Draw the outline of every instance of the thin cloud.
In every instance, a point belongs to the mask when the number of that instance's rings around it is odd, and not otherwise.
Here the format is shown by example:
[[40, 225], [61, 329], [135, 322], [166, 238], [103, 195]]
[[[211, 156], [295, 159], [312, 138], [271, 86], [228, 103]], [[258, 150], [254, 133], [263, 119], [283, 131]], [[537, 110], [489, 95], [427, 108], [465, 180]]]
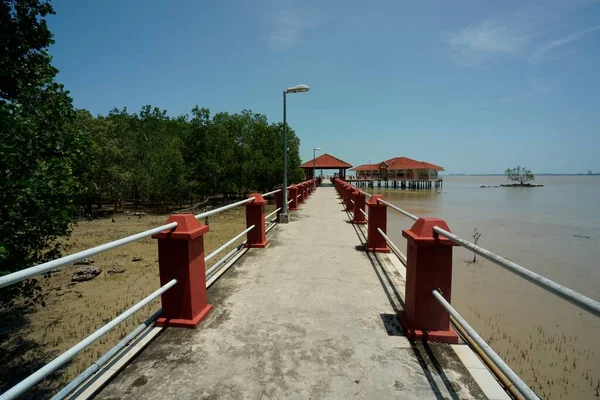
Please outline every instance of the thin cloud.
[[289, 9], [286, 9], [275, 12], [272, 17], [273, 25], [273, 29], [269, 36], [269, 45], [272, 50], [285, 50], [291, 47], [300, 40], [302, 34], [305, 30], [317, 28], [324, 24], [325, 18], [320, 15], [310, 15]]
[[[488, 18], [459, 29], [446, 35], [444, 39], [451, 49], [454, 61], [459, 64], [476, 67], [501, 58], [509, 57], [527, 59], [531, 52], [531, 48], [552, 30], [554, 26], [569, 13], [575, 9], [592, 3], [588, 0], [570, 1], [557, 0], [524, 6], [510, 12]], [[555, 44], [548, 49], [541, 51], [541, 55], [562, 43]], [[570, 38], [563, 39], [576, 40], [580, 37]]]
[[541, 94], [550, 94], [556, 92], [556, 89], [552, 86], [535, 80], [530, 83], [531, 90], [536, 93]]
[[456, 32], [450, 33], [447, 37], [447, 43], [451, 46], [455, 53], [455, 59], [458, 63], [475, 66], [487, 60], [492, 56], [498, 54], [512, 54], [520, 52], [530, 42], [530, 35], [525, 31], [515, 26], [502, 19], [489, 19], [462, 29]]
[[600, 25], [595, 26], [595, 27], [582, 31], [576, 33], [558, 40], [551, 41], [541, 46], [533, 52], [531, 56], [531, 60], [538, 61], [546, 58], [546, 54], [557, 48], [564, 45], [578, 40], [600, 29]]

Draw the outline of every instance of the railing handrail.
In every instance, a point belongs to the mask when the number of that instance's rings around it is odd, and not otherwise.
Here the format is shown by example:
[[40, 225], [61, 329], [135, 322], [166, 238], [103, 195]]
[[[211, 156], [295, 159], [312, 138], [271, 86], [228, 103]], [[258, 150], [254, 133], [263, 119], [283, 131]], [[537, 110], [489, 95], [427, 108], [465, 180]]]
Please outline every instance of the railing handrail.
[[239, 201], [211, 210], [195, 215], [195, 218], [199, 220], [206, 217], [219, 213], [244, 204], [255, 201], [254, 200], [254, 198], [250, 197], [249, 198]]
[[205, 257], [204, 261], [206, 262], [213, 258], [216, 255], [232, 244], [234, 242], [251, 230], [255, 228], [255, 225], [251, 225], [251, 226], [247, 228], [243, 231], [224, 244], [214, 251], [207, 256]]
[[368, 222], [368, 216], [363, 209], [359, 209], [359, 210], [363, 215]]
[[270, 192], [264, 193], [262, 195], [263, 198], [266, 197], [270, 196], [283, 190], [281, 189], [277, 189]]
[[16, 398], [43, 379], [55, 371], [97, 340], [146, 305], [171, 288], [177, 283], [177, 279], [173, 279], [167, 283], [103, 326], [72, 347], [67, 350], [7, 391], [0, 395], [0, 400], [7, 400]]
[[477, 333], [464, 319], [446, 300], [435, 288], [431, 293], [440, 304], [456, 321], [469, 335], [477, 344], [488, 357], [517, 389], [526, 399], [536, 400], [540, 399], [538, 397], [504, 361]]
[[53, 400], [61, 400], [67, 397], [88, 378], [100, 370], [101, 367], [105, 364], [122, 349], [131, 343], [141, 333], [159, 317], [163, 310], [160, 308], [126, 336], [107, 352], [99, 358], [87, 368], [78, 376], [66, 385], [50, 399]]
[[269, 214], [265, 216], [265, 218], [266, 220], [276, 213], [282, 209], [282, 207], [280, 207], [278, 208]]
[[40, 275], [46, 272], [58, 269], [64, 266], [78, 261], [124, 245], [153, 235], [164, 231], [173, 229], [177, 227], [177, 221], [154, 228], [107, 243], [50, 261], [14, 272], [0, 277], [0, 288], [6, 287], [37, 275]]
[[[561, 298], [600, 318], [600, 302], [590, 298], [526, 268], [486, 249], [481, 247], [439, 227], [436, 226], [432, 229], [437, 233], [485, 258], [490, 261]], [[382, 199], [378, 199], [378, 201], [395, 210], [416, 221], [418, 217]]]
[[377, 199], [379, 203], [380, 202], [386, 205], [396, 211], [415, 221], [419, 219], [419, 217], [418, 217], [413, 214], [409, 213], [409, 212], [398, 207], [382, 199]]
[[536, 273], [518, 264], [504, 258], [490, 251], [461, 238], [454, 234], [436, 226], [432, 229], [437, 233], [458, 244], [513, 273], [563, 299], [589, 312], [597, 317], [600, 317], [600, 302], [585, 296], [554, 281]]
[[400, 260], [405, 267], [407, 263], [407, 258], [397, 246], [391, 240], [382, 230], [381, 228], [377, 228], [378, 231], [386, 241], [387, 243], [395, 254]]

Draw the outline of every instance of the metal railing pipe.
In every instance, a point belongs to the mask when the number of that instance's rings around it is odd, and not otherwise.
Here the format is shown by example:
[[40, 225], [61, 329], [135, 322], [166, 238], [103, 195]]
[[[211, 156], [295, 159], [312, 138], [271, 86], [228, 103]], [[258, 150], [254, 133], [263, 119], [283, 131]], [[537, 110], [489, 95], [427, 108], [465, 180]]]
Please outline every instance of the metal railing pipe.
[[246, 240], [238, 245], [232, 250], [224, 256], [207, 270], [206, 269], [205, 276], [207, 277], [210, 275], [217, 269], [228, 259], [234, 254], [240, 250], [246, 243]]
[[368, 216], [365, 212], [364, 210], [360, 209], [360, 211], [364, 216], [367, 221], [368, 221]]
[[359, 190], [359, 192], [365, 195], [365, 196], [370, 198], [371, 196], [372, 198], [372, 194], [370, 194], [361, 190]]
[[262, 196], [263, 198], [274, 194], [282, 190], [283, 189], [278, 189], [276, 190], [262, 194]]
[[275, 214], [283, 208], [281, 207], [279, 208], [278, 208], [269, 214], [265, 216], [265, 220], [266, 220], [270, 217]]
[[105, 364], [114, 356], [125, 347], [158, 318], [162, 312], [162, 307], [152, 315], [115, 345], [115, 346], [97, 360], [78, 376], [51, 398], [51, 400], [61, 400], [65, 398], [87, 379], [94, 374], [99, 371], [101, 367]]
[[222, 212], [241, 205], [254, 201], [254, 198], [250, 198], [235, 202], [230, 204], [219, 208], [195, 215], [195, 218], [199, 220], [206, 217]]
[[399, 212], [409, 218], [415, 221], [418, 220], [419, 217], [416, 216], [392, 204], [384, 200], [380, 199], [378, 201], [386, 205], [394, 210]]
[[177, 227], [177, 222], [173, 222], [162, 226], [148, 230], [120, 239], [79, 252], [28, 268], [0, 277], [0, 288], [6, 287], [37, 275], [45, 273], [75, 262], [104, 252], [161, 232], [165, 230], [173, 229]]
[[494, 351], [461, 316], [445, 299], [437, 290], [433, 290], [432, 293], [434, 297], [442, 306], [468, 334], [477, 344], [482, 350], [498, 367], [506, 377], [526, 399], [536, 400], [540, 399]]
[[404, 266], [406, 266], [407, 262], [407, 257], [402, 252], [380, 228], [377, 228], [378, 231], [386, 241], [387, 243], [394, 252], [398, 257]]
[[78, 343], [32, 374], [0, 396], [0, 400], [6, 400], [13, 399], [19, 396], [43, 379], [55, 371], [97, 340], [146, 305], [175, 285], [177, 280], [173, 279], [151, 294], [142, 300]]
[[237, 240], [238, 240], [244, 235], [251, 230], [255, 228], [255, 225], [252, 225], [240, 233], [217, 249], [205, 257], [205, 262], [209, 261], [211, 259], [215, 256], [233, 243]]
[[600, 317], [600, 302], [585, 296], [577, 292], [517, 264], [470, 242], [461, 238], [454, 234], [436, 226], [432, 229], [439, 234], [464, 247], [492, 262], [538, 286], [571, 303], [591, 313], [597, 317]]

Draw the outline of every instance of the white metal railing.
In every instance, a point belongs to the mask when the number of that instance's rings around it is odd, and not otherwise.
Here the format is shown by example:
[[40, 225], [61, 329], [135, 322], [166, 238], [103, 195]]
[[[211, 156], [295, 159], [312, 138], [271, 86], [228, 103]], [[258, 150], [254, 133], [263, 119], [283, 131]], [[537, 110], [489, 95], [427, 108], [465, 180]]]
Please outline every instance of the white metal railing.
[[255, 228], [255, 225], [252, 225], [246, 229], [227, 242], [211, 253], [207, 256], [205, 258], [205, 262], [209, 261], [222, 251], [244, 235], [248, 232]]
[[265, 219], [267, 219], [274, 215], [275, 214], [283, 208], [281, 207], [278, 208], [269, 214], [265, 216]]
[[88, 257], [93, 256], [138, 240], [144, 238], [148, 237], [166, 230], [177, 228], [177, 222], [173, 222], [159, 227], [148, 230], [120, 239], [79, 252], [54, 260], [31, 267], [6, 275], [0, 277], [0, 288], [6, 287], [37, 275], [40, 275], [50, 271], [55, 270]]
[[373, 195], [368, 193], [361, 190], [358, 191], [363, 194], [367, 197], [369, 198], [373, 196]]
[[267, 197], [276, 193], [282, 191], [282, 189], [276, 189], [276, 190], [262, 194], [262, 198]]
[[[577, 292], [532, 271], [524, 267], [486, 249], [481, 247], [439, 227], [436, 226], [432, 229], [437, 233], [485, 258], [490, 261], [519, 276], [534, 284], [596, 316], [600, 318], [600, 302], [585, 296]], [[378, 201], [412, 219], [416, 221], [418, 217], [386, 201], [379, 199]]]
[[464, 319], [445, 299], [437, 290], [433, 290], [432, 293], [434, 297], [442, 306], [468, 334], [479, 347], [526, 399], [537, 400], [538, 397], [503, 360], [477, 333]]
[[195, 215], [195, 218], [199, 220], [206, 217], [219, 213], [238, 206], [243, 205], [250, 202], [252, 202], [255, 200], [253, 198], [249, 198], [236, 202], [230, 204], [219, 208]]
[[415, 221], [420, 217], [415, 216], [415, 215], [408, 212], [384, 200], [378, 198], [378, 202], [382, 203], [398, 212]]
[[359, 209], [360, 211], [363, 215], [368, 222], [369, 217], [368, 219], [368, 216], [363, 209]]
[[6, 400], [13, 399], [20, 395], [59, 368], [116, 326], [131, 316], [140, 309], [174, 286], [178, 281], [173, 279], [117, 317], [78, 343], [32, 374], [0, 396], [0, 400]]
[[64, 387], [51, 398], [51, 400], [61, 400], [67, 397], [85, 381], [94, 374], [99, 371], [101, 367], [109, 361], [120, 351], [127, 346], [141, 334], [145, 330], [154, 323], [154, 322], [161, 314], [163, 310], [161, 308], [148, 318], [134, 330], [127, 335], [118, 343], [106, 353], [98, 359], [77, 377]]
[[464, 247], [492, 262], [538, 286], [563, 299], [593, 314], [600, 318], [600, 302], [596, 301], [532, 271], [468, 241], [461, 238], [454, 234], [436, 226], [433, 228], [435, 232]]
[[391, 240], [382, 230], [381, 228], [377, 228], [378, 231], [386, 241], [389, 246], [403, 264], [405, 267], [407, 263], [407, 257], [402, 252]]

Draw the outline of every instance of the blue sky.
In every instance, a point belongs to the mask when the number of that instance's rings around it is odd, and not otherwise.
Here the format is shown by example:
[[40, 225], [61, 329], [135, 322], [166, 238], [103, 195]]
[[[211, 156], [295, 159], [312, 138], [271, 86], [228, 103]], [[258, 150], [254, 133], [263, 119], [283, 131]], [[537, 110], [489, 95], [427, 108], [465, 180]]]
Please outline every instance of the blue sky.
[[442, 165], [450, 173], [498, 173], [519, 163], [537, 172], [600, 172], [600, 1], [447, 1], [421, 2], [377, 1], [238, 1], [216, 2], [186, 1], [80, 1], [54, 0], [55, 15], [48, 21], [57, 43], [49, 49], [60, 72], [58, 79], [70, 90], [76, 107], [105, 115], [112, 107], [124, 107], [137, 112], [145, 103], [167, 109], [171, 115], [188, 113], [195, 104], [217, 111], [236, 112], [246, 108], [267, 115], [270, 121], [282, 120], [282, 90], [300, 83], [311, 86], [311, 92], [288, 96], [288, 120], [302, 140], [301, 158], [311, 160], [313, 146], [356, 165], [401, 155]]

